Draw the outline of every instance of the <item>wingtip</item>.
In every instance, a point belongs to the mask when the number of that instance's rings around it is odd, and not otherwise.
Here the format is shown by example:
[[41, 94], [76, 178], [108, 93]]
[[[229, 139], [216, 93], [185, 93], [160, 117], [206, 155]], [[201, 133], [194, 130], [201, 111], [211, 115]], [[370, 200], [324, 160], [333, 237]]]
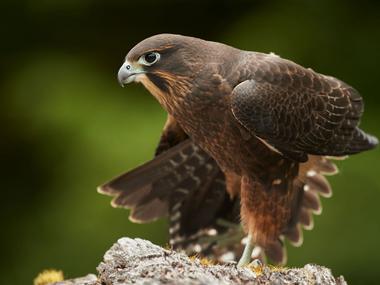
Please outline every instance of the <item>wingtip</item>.
[[319, 209], [312, 209], [312, 213], [315, 215], [317, 215], [317, 216], [322, 214], [323, 210], [321, 203], [318, 208]]
[[370, 135], [369, 134], [369, 139], [370, 143], [373, 147], [373, 148], [377, 146], [379, 143], [379, 141], [377, 137]]
[[98, 193], [102, 194], [106, 194], [106, 192], [103, 185], [100, 185], [99, 187], [98, 185], [96, 189]]
[[292, 242], [294, 241], [289, 241], [290, 244], [295, 247], [301, 247], [303, 243], [304, 239], [303, 241], [303, 232], [301, 228], [300, 230], [300, 237], [298, 241]]
[[310, 215], [310, 222], [307, 224], [302, 224], [303, 229], [309, 231], [313, 230], [314, 226], [314, 220], [312, 215]]
[[359, 129], [356, 133], [354, 138], [353, 143], [350, 150], [352, 154], [360, 153], [360, 152], [374, 149], [379, 143], [379, 142], [378, 138], [370, 134], [364, 132], [363, 130]]
[[128, 218], [130, 222], [131, 221], [133, 223], [140, 224], [142, 224], [147, 223], [141, 219], [139, 219], [135, 217], [134, 218], [133, 212], [131, 212]]
[[119, 198], [118, 196], [116, 197], [113, 199], [112, 199], [110, 203], [113, 208], [125, 208], [129, 209], [123, 205], [121, 205], [121, 204], [117, 202], [118, 197]]
[[98, 193], [105, 195], [111, 196], [115, 193], [111, 190], [113, 189], [109, 187], [108, 184], [104, 184], [102, 185], [101, 185], [96, 188]]
[[[300, 223], [298, 223], [294, 226], [293, 231], [286, 233], [285, 236], [287, 240], [292, 246], [296, 247], [300, 247], [303, 243], [303, 231]], [[295, 236], [294, 234], [295, 232]]]

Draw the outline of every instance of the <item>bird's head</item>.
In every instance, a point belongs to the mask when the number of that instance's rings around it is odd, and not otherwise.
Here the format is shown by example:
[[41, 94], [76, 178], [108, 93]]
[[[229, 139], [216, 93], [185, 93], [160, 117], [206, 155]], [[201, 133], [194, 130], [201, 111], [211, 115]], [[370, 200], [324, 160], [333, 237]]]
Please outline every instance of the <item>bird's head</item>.
[[199, 51], [202, 46], [207, 45], [207, 42], [199, 39], [178, 35], [168, 34], [162, 34], [153, 36], [142, 41], [130, 50], [126, 57], [125, 61], [119, 70], [118, 75], [119, 83], [122, 85], [133, 82], [142, 82], [145, 86], [144, 81], [148, 80], [164, 91], [168, 88], [171, 80], [175, 80], [179, 77], [189, 77], [194, 76], [194, 72], [202, 62], [199, 58], [203, 55]]
[[119, 82], [122, 86], [132, 82], [140, 82], [162, 103], [167, 100], [168, 94], [175, 93], [176, 95], [189, 93], [191, 87], [191, 83], [200, 71], [204, 70], [205, 65], [210, 65], [210, 58], [215, 54], [213, 51], [214, 47], [213, 43], [195, 38], [178, 35], [168, 34], [161, 34], [153, 36], [142, 41], [130, 50], [125, 59], [125, 61], [119, 70], [118, 75]]
[[[209, 84], [213, 81], [213, 75], [225, 69], [229, 70], [230, 66], [228, 62], [234, 62], [237, 50], [223, 44], [203, 40], [196, 38], [179, 35], [167, 34], [159, 34], [143, 40], [130, 50], [126, 57], [124, 62], [118, 72], [118, 78], [119, 82], [122, 86], [132, 82], [141, 82], [145, 87], [161, 104], [170, 113], [180, 101], [192, 93], [194, 89], [207, 87], [212, 89]], [[219, 82], [219, 78], [215, 81], [215, 85]]]

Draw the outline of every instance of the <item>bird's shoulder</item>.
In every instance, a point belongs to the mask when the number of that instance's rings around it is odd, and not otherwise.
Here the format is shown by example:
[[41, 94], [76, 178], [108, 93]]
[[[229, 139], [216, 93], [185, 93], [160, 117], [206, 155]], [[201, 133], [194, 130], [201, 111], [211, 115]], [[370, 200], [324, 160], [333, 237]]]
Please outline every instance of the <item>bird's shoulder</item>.
[[239, 63], [239, 78], [236, 82], [235, 88], [245, 81], [252, 81], [258, 84], [253, 85], [263, 87], [266, 92], [271, 92], [279, 95], [272, 98], [282, 99], [277, 102], [280, 102], [287, 98], [292, 98], [295, 100], [302, 100], [298, 103], [313, 105], [316, 109], [323, 104], [329, 107], [337, 105], [344, 107], [349, 113], [354, 112], [356, 117], [361, 115], [364, 107], [363, 100], [359, 92], [354, 88], [341, 80], [331, 76], [316, 72], [313, 69], [304, 67], [292, 61], [281, 57], [272, 53], [268, 54], [255, 52], [244, 52]]
[[284, 90], [293, 91], [298, 91], [312, 95], [325, 95], [333, 92], [341, 92], [353, 99], [359, 100], [361, 96], [356, 90], [344, 82], [332, 76], [325, 75], [317, 72], [310, 68], [302, 66], [291, 60], [283, 58], [278, 55], [273, 53], [247, 52], [242, 52], [241, 56], [236, 69], [239, 74], [237, 84], [247, 80], [253, 80], [259, 83], [265, 83]]

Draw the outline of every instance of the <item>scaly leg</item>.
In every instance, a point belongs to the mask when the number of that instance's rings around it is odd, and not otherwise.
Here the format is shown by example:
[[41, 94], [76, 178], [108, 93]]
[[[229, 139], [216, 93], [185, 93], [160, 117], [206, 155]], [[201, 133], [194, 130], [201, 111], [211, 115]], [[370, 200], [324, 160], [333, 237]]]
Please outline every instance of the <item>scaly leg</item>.
[[251, 261], [251, 257], [254, 247], [252, 243], [252, 236], [249, 234], [247, 237], [247, 243], [245, 247], [242, 255], [239, 261], [237, 266], [240, 267], [242, 267], [248, 265]]

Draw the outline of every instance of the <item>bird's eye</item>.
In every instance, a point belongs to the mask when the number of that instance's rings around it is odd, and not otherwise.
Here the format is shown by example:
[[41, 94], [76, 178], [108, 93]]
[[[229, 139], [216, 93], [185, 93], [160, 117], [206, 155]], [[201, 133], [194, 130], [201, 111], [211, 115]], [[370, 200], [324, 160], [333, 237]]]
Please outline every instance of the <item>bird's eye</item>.
[[140, 57], [139, 61], [141, 64], [149, 66], [152, 65], [160, 59], [160, 54], [156, 52], [150, 52]]

